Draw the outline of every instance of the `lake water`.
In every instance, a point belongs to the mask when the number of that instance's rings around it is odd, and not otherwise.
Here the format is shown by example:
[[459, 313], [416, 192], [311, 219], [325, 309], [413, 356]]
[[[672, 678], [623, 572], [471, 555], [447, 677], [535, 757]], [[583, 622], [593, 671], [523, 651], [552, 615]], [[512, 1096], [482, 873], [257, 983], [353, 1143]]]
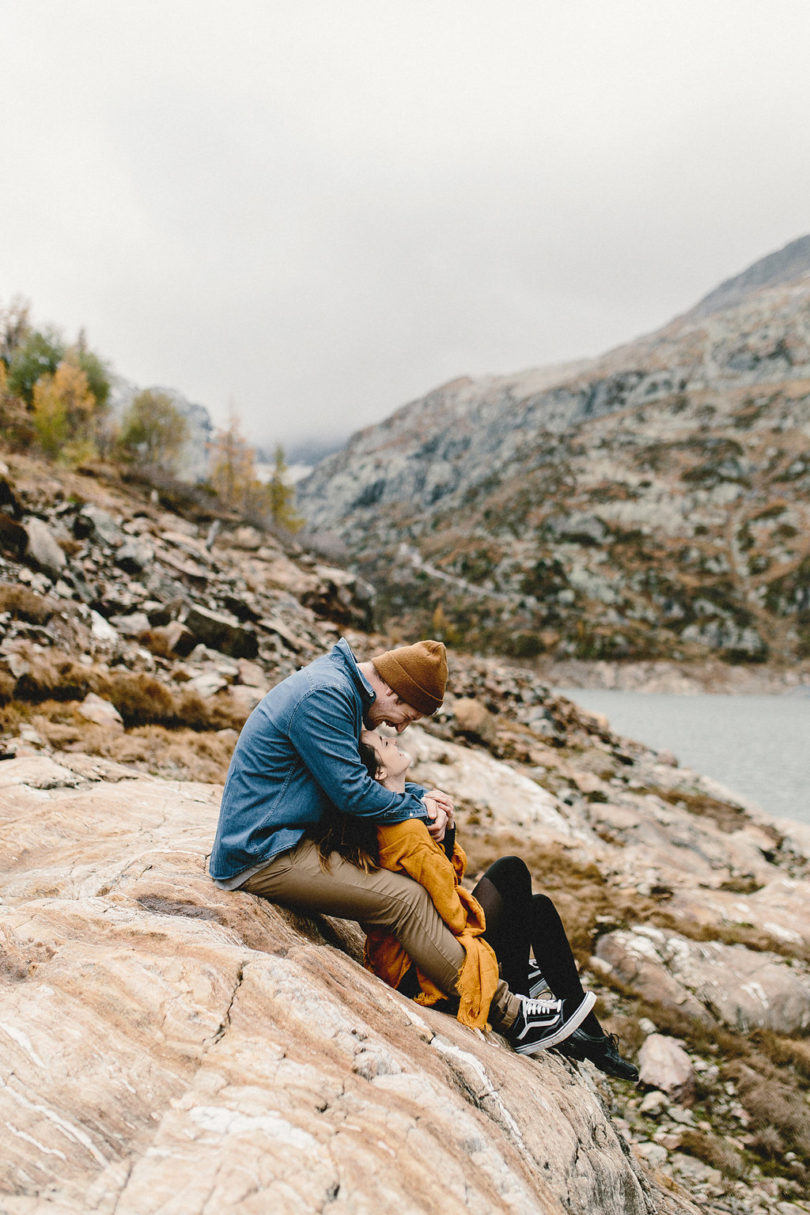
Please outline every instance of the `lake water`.
[[658, 750], [670, 750], [682, 765], [714, 778], [733, 791], [756, 802], [771, 814], [810, 823], [810, 696], [795, 694], [776, 695], [660, 694], [607, 690], [555, 689], [584, 708], [605, 715], [617, 733], [634, 738]]

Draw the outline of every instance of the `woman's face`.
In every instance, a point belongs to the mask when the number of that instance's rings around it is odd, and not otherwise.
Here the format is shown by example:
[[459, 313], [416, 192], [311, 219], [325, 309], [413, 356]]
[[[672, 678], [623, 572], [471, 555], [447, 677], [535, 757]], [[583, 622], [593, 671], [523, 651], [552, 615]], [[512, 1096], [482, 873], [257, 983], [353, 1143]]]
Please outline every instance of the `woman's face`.
[[398, 777], [405, 773], [409, 767], [411, 762], [410, 756], [399, 748], [397, 739], [384, 737], [374, 730], [363, 730], [361, 734], [361, 741], [372, 747], [378, 757], [380, 765], [384, 769], [387, 777]]

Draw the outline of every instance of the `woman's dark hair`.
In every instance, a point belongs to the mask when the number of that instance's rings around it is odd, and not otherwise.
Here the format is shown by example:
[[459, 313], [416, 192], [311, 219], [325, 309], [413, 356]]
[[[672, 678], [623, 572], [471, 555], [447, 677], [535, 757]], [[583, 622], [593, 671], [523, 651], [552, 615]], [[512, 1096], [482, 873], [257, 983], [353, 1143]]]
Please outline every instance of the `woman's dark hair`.
[[[345, 814], [331, 807], [314, 830], [314, 836], [318, 845], [320, 863], [324, 869], [328, 869], [330, 853], [335, 852], [368, 873], [379, 868], [379, 860], [376, 827], [376, 823], [361, 817]], [[359, 757], [373, 780], [380, 766], [379, 756], [370, 744], [359, 741]]]
[[376, 773], [380, 766], [380, 759], [375, 749], [369, 744], [362, 741], [359, 742], [359, 754], [362, 761], [372, 779], [376, 778]]

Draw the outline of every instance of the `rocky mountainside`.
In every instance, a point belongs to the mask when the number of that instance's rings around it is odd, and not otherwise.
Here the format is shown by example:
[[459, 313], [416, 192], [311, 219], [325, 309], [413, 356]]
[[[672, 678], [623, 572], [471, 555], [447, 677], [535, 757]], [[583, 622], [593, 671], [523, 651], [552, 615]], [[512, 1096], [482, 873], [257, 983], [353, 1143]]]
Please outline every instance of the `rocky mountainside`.
[[0, 895], [0, 1116], [5, 1132], [0, 1188], [2, 1215], [246, 1212], [387, 1211], [636, 1212], [640, 1215], [794, 1215], [810, 1178], [810, 1122], [805, 1093], [810, 1070], [810, 832], [798, 824], [774, 821], [674, 761], [612, 734], [606, 722], [553, 695], [528, 670], [451, 653], [451, 693], [440, 716], [407, 735], [419, 778], [455, 796], [472, 877], [499, 855], [521, 853], [561, 910], [587, 984], [597, 993], [599, 1015], [642, 1069], [639, 1089], [558, 1057], [517, 1058], [496, 1035], [475, 1034], [438, 1012], [416, 1008], [361, 969], [356, 928], [334, 921], [297, 919], [248, 895], [219, 892], [204, 874], [223, 778], [239, 726], [268, 686], [345, 634], [361, 657], [384, 643], [362, 631], [371, 591], [355, 578], [194, 498], [172, 501], [109, 475], [72, 473], [9, 454], [0, 483], [0, 820], [4, 849]]
[[353, 437], [345, 450], [321, 463], [299, 487], [299, 506], [316, 538], [339, 538], [358, 569], [377, 586], [381, 616], [405, 629], [440, 624], [449, 638], [476, 650], [493, 649], [525, 657], [700, 660], [714, 655], [736, 662], [792, 663], [810, 657], [810, 236], [763, 260], [660, 330], [591, 361], [508, 376], [454, 380]]

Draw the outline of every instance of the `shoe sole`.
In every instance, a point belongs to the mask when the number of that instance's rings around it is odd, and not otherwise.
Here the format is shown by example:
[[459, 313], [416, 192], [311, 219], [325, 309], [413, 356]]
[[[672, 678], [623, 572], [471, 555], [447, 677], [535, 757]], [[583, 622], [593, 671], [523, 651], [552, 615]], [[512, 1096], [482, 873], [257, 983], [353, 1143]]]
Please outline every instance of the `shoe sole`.
[[550, 1048], [567, 1039], [584, 1020], [595, 1005], [596, 997], [594, 993], [588, 991], [580, 1004], [560, 1027], [541, 1041], [536, 1040], [522, 1044], [515, 1045], [513, 1049], [518, 1053], [531, 1055]]
[[590, 1054], [583, 1048], [581, 1044], [570, 1038], [561, 1044], [560, 1051], [566, 1057], [578, 1062], [590, 1062], [599, 1070], [612, 1077], [632, 1082], [637, 1082], [639, 1078], [639, 1071], [634, 1065], [627, 1063], [614, 1063], [609, 1057]]

